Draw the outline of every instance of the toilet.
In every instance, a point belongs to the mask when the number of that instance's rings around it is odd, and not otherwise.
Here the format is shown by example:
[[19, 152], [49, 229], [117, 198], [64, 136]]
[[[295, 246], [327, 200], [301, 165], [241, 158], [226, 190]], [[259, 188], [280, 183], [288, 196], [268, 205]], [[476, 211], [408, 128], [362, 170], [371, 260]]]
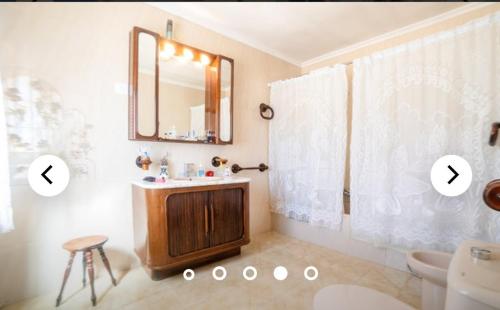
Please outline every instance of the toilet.
[[371, 310], [375, 309], [394, 310], [415, 310], [412, 307], [398, 300], [391, 296], [366, 287], [354, 285], [342, 285], [340, 284], [328, 286], [322, 289], [315, 295], [313, 303], [315, 310], [349, 309], [350, 310]]
[[447, 278], [448, 268], [452, 259], [453, 255], [448, 253], [435, 251], [412, 251], [407, 253], [407, 264], [412, 273], [416, 276], [422, 278], [422, 310], [443, 310], [445, 306], [447, 285]]

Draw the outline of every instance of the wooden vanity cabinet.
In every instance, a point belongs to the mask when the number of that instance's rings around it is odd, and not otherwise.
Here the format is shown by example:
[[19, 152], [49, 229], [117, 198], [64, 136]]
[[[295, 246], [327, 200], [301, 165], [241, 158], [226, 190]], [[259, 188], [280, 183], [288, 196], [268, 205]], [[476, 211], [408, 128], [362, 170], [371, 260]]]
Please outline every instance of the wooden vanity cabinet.
[[210, 241], [210, 246], [216, 246], [241, 239], [244, 234], [244, 213], [243, 192], [239, 187], [235, 189], [225, 189], [211, 192], [211, 207], [210, 211], [212, 216], [211, 226], [212, 230]]
[[167, 276], [204, 263], [240, 254], [240, 247], [249, 243], [249, 183], [236, 183], [232, 184], [177, 188], [153, 189], [133, 185], [133, 199], [135, 251], [153, 279], [161, 279]]
[[167, 206], [166, 214], [169, 256], [173, 257], [208, 248], [210, 244], [208, 212], [208, 202], [209, 192], [194, 192], [192, 193], [182, 193], [170, 195], [167, 199]]

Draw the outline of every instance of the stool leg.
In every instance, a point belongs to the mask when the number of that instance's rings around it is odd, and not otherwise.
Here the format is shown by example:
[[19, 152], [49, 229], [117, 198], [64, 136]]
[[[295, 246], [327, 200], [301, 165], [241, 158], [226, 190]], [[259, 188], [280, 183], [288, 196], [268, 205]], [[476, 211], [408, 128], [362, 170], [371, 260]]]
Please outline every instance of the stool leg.
[[87, 269], [86, 258], [85, 253], [82, 253], [82, 265], [83, 269], [82, 267], [83, 273], [83, 281], [82, 279], [83, 287], [87, 286], [86, 285], [86, 277]]
[[63, 282], [61, 287], [60, 292], [57, 298], [56, 303], [56, 307], [58, 307], [60, 305], [62, 298], [63, 291], [70, 274], [74, 258], [76, 253], [71, 251], [70, 256], [64, 275]]
[[103, 249], [103, 247], [98, 247], [98, 250], [100, 254], [102, 260], [112, 280], [113, 285], [115, 286], [117, 285], [116, 280], [113, 275], [110, 266], [110, 264], [107, 258]]
[[88, 249], [85, 253], [86, 261], [91, 289], [91, 297], [92, 305], [95, 306], [96, 304], [96, 299], [94, 287], [94, 275], [93, 260], [92, 251]]

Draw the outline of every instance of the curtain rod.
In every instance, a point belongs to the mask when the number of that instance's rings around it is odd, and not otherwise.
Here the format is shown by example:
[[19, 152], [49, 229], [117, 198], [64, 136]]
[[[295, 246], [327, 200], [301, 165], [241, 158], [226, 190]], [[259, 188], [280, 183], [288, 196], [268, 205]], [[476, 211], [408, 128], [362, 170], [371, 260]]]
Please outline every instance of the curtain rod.
[[[329, 67], [333, 67], [335, 65], [331, 65], [323, 67], [322, 67], [311, 71], [305, 74], [303, 74], [297, 77], [300, 77], [307, 74], [312, 72], [318, 70]], [[352, 65], [353, 61], [348, 61], [350, 62], [338, 63], [336, 64], [342, 64], [348, 66], [348, 65]], [[268, 83], [267, 86], [270, 87], [272, 83]]]

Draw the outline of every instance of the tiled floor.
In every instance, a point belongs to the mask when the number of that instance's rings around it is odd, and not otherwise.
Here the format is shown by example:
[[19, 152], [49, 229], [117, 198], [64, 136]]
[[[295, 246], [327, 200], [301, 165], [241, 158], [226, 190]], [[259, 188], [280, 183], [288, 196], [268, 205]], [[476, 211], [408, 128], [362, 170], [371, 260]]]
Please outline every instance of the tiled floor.
[[[140, 267], [118, 276], [120, 282], [117, 287], [112, 287], [105, 273], [96, 282], [96, 293], [99, 301], [96, 308], [107, 309], [311, 309], [314, 294], [322, 287], [338, 283], [363, 285], [391, 295], [416, 308], [420, 308], [420, 280], [408, 274], [302, 241], [272, 232], [254, 237], [249, 245], [243, 248], [241, 256], [231, 258], [195, 269], [196, 275], [195, 279], [189, 282], [179, 275], [160, 281], [152, 281]], [[90, 293], [88, 288], [65, 293], [61, 309], [92, 309], [89, 297]], [[9, 306], [5, 309], [42, 309], [53, 308], [57, 292]], [[258, 271], [258, 277], [253, 281], [244, 280], [240, 274], [246, 265], [254, 265]], [[227, 269], [228, 275], [224, 281], [215, 281], [211, 275], [212, 268], [221, 264]], [[319, 269], [319, 278], [314, 281], [304, 280], [303, 269], [311, 264]], [[288, 279], [279, 282], [273, 278], [273, 269], [278, 265], [284, 265], [288, 270]]]

